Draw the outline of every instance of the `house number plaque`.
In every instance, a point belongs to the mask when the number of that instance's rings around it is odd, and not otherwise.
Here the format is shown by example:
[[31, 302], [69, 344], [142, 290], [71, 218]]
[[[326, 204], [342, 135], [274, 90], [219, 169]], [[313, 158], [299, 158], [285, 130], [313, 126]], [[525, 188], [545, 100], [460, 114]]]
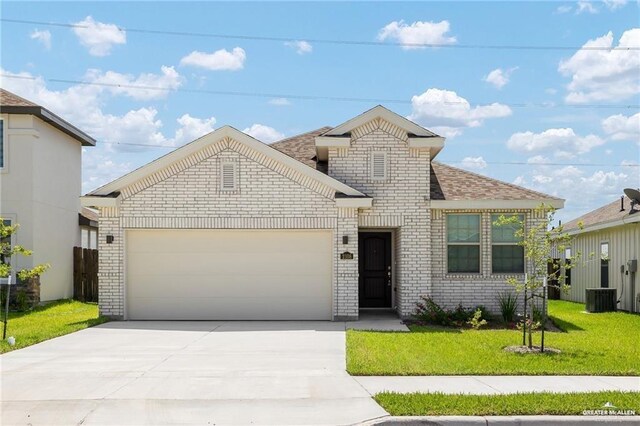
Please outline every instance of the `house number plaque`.
[[354, 257], [353, 253], [348, 252], [344, 252], [340, 254], [340, 259], [347, 260], [352, 260]]

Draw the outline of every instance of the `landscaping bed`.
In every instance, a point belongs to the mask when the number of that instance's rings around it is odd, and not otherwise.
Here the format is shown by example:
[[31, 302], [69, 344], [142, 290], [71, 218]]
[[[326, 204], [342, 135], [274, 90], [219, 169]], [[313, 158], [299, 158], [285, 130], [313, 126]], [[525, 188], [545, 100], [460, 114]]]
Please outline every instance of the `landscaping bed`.
[[[637, 341], [640, 328], [640, 315], [618, 312], [592, 314], [584, 312], [584, 304], [554, 300], [548, 302], [551, 319], [563, 332], [545, 333], [545, 346], [559, 349], [562, 353], [522, 354], [507, 352], [504, 348], [522, 343], [522, 334], [519, 330], [472, 329], [430, 326], [410, 326], [411, 333], [347, 330], [347, 367], [349, 374], [357, 375], [640, 375], [640, 346]], [[534, 342], [539, 344], [539, 332]]]
[[597, 414], [605, 416], [609, 414], [621, 414], [628, 415], [634, 412], [640, 415], [640, 392], [605, 391], [589, 393], [533, 393], [486, 395], [454, 395], [438, 393], [412, 393], [408, 394], [390, 393], [379, 393], [373, 398], [388, 412], [394, 416], [443, 416], [447, 415], [468, 416], [502, 416], [525, 415], [588, 415], [594, 412], [602, 412]]
[[[47, 304], [25, 312], [10, 312], [6, 337], [13, 336], [16, 341], [15, 346], [10, 346], [6, 340], [0, 342], [0, 353], [2, 353], [32, 345], [36, 343], [106, 322], [106, 318], [99, 316], [97, 304], [86, 303], [70, 300], [62, 300]], [[0, 327], [4, 324], [0, 323]]]

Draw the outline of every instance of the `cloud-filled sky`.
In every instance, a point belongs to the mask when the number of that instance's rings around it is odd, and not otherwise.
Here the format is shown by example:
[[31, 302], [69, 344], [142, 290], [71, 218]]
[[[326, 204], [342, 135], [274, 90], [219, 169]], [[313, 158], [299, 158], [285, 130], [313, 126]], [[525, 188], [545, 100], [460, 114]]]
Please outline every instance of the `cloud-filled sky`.
[[[335, 126], [379, 103], [448, 138], [437, 160], [567, 199], [566, 208], [557, 217], [567, 220], [616, 199], [625, 187], [640, 187], [640, 31], [638, 2], [614, 0], [603, 2], [556, 2], [292, 3], [121, 2], [117, 8], [108, 3], [2, 3], [2, 18], [35, 22], [23, 23], [1, 22], [1, 86], [45, 106], [98, 139], [98, 146], [83, 150], [83, 191], [88, 191], [227, 123], [267, 143], [327, 125]], [[326, 40], [355, 41], [364, 43], [333, 43]], [[51, 26], [41, 22], [63, 23], [71, 26]], [[493, 48], [508, 45], [516, 48]]]

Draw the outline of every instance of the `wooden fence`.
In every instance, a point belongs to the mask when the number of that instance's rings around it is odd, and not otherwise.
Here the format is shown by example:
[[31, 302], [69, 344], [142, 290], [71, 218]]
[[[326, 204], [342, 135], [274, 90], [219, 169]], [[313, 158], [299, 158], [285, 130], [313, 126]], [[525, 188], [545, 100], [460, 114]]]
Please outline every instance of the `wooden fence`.
[[98, 302], [98, 250], [90, 249], [84, 249], [80, 247], [73, 247], [73, 259], [74, 271], [73, 275], [74, 287], [74, 299], [89, 302]]

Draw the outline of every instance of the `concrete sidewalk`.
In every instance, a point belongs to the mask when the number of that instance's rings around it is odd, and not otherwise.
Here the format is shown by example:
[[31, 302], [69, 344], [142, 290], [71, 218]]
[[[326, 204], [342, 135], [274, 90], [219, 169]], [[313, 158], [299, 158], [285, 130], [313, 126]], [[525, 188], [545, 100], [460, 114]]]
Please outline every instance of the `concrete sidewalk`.
[[502, 394], [532, 392], [586, 392], [609, 391], [640, 391], [640, 377], [614, 376], [356, 376], [355, 379], [372, 395], [385, 391], [402, 393], [421, 392], [438, 392], [454, 394], [460, 393], [469, 394]]

